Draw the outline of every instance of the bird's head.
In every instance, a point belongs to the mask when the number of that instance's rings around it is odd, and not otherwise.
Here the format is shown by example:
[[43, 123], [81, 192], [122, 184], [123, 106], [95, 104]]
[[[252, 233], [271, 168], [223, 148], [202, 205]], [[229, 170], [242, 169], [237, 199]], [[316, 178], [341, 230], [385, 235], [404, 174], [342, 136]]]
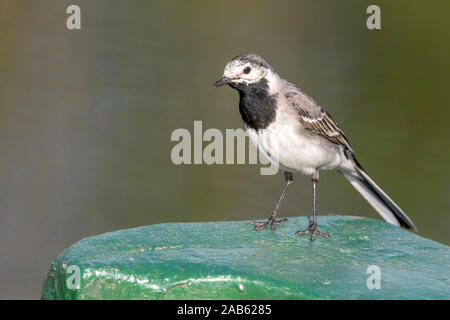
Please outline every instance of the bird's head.
[[274, 73], [272, 67], [261, 57], [255, 54], [247, 53], [238, 56], [229, 61], [226, 66], [222, 77], [213, 84], [213, 89], [227, 84], [234, 88], [238, 88], [242, 86], [248, 86], [259, 82], [264, 79], [270, 78]]

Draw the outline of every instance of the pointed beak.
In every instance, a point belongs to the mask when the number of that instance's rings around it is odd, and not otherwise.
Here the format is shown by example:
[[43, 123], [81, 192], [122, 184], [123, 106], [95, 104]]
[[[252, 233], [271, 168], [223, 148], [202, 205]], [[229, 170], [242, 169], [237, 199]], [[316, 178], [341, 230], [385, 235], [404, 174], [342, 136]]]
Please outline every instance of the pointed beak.
[[212, 88], [216, 88], [230, 83], [231, 81], [232, 80], [224, 76], [220, 78], [220, 79], [213, 83]]

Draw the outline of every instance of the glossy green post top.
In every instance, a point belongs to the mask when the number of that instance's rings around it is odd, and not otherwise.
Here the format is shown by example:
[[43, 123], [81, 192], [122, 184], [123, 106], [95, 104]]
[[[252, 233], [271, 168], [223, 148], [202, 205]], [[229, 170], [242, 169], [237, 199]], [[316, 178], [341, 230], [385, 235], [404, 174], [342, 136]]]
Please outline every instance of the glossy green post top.
[[379, 220], [340, 216], [319, 217], [319, 225], [322, 231], [330, 234], [331, 238], [319, 237], [312, 243], [308, 236], [296, 236], [295, 231], [306, 228], [309, 222], [306, 217], [291, 218], [274, 232], [268, 230], [256, 231], [246, 222], [175, 223], [154, 225], [108, 233], [84, 239], [64, 251], [52, 265], [45, 281], [42, 295], [42, 299], [450, 299], [450, 248]]

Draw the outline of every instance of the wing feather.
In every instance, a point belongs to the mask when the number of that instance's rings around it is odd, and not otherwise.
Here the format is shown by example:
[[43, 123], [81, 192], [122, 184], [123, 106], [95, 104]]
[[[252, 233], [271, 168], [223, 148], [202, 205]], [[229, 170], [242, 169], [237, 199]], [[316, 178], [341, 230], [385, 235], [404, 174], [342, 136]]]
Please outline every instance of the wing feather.
[[298, 112], [300, 122], [301, 122], [306, 130], [323, 137], [335, 144], [340, 145], [352, 152], [350, 145], [342, 130], [338, 126], [331, 116], [310, 97], [292, 84], [286, 81], [285, 84], [285, 95], [289, 104]]
[[319, 116], [314, 117], [307, 113], [303, 112], [299, 112], [299, 118], [302, 123], [307, 130], [312, 132], [325, 138], [331, 142], [342, 146], [351, 150], [351, 148], [347, 139], [342, 131], [327, 112], [323, 110], [323, 113]]

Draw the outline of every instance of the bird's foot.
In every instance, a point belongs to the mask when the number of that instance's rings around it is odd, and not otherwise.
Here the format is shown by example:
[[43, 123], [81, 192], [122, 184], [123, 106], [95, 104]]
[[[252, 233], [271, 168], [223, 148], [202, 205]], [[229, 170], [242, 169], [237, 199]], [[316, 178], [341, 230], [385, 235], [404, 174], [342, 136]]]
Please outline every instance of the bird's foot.
[[309, 228], [306, 230], [300, 230], [295, 233], [295, 234], [300, 235], [311, 233], [311, 240], [315, 240], [317, 234], [319, 235], [327, 238], [331, 236], [330, 235], [326, 233], [324, 233], [318, 230], [318, 227], [316, 222], [315, 224], [310, 221]]
[[269, 226], [270, 226], [271, 230], [274, 231], [275, 231], [275, 225], [279, 225], [287, 221], [287, 218], [277, 219], [271, 217], [265, 222], [263, 222], [249, 221], [249, 224], [254, 225], [254, 230], [260, 230]]

